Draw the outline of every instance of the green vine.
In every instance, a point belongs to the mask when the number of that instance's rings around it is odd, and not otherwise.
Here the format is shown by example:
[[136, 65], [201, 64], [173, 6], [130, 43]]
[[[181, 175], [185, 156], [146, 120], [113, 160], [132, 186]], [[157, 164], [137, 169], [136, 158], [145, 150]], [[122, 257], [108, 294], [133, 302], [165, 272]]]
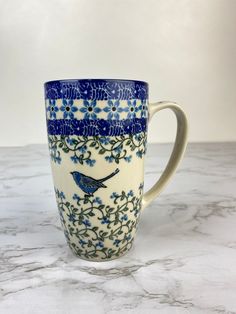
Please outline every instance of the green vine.
[[91, 150], [93, 149], [97, 150], [100, 155], [104, 155], [105, 160], [110, 163], [114, 162], [118, 164], [122, 159], [127, 162], [131, 162], [132, 156], [130, 153], [135, 151], [137, 156], [140, 158], [142, 158], [146, 151], [147, 136], [146, 132], [143, 132], [133, 135], [130, 134], [110, 137], [108, 136], [75, 136], [53, 135], [49, 135], [48, 139], [51, 159], [56, 163], [61, 164], [61, 152], [68, 154], [69, 152], [71, 160], [75, 163], [86, 164], [92, 166], [95, 164], [96, 160], [91, 158]]
[[109, 259], [115, 256], [118, 257], [127, 251], [131, 246], [138, 221], [139, 214], [141, 207], [141, 202], [143, 185], [141, 183], [139, 189], [139, 194], [135, 196], [131, 189], [127, 194], [124, 190], [119, 194], [114, 191], [110, 197], [113, 203], [112, 206], [104, 204], [99, 197], [89, 196], [80, 197], [75, 193], [73, 198], [75, 205], [66, 200], [64, 193], [56, 189], [56, 194], [59, 212], [61, 221], [67, 241], [72, 250], [78, 255], [87, 259]]

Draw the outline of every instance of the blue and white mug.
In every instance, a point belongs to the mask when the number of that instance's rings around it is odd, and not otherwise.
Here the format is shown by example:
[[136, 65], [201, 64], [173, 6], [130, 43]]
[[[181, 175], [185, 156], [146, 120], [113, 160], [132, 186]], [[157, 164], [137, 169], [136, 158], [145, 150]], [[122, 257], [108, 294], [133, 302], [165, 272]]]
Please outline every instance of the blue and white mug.
[[[166, 102], [150, 104], [148, 100], [148, 85], [145, 81], [110, 79], [73, 79], [52, 81], [45, 83], [45, 95], [48, 137], [55, 191], [61, 222], [67, 242], [74, 253], [84, 259], [96, 261], [110, 260], [121, 256], [129, 250], [132, 244], [141, 212], [159, 193], [176, 169], [185, 149], [187, 134], [187, 120], [183, 111], [176, 103]], [[144, 174], [144, 158], [146, 151], [148, 122], [154, 113], [166, 108], [173, 110], [176, 115], [178, 124], [175, 145], [169, 161], [165, 170], [157, 182], [147, 193], [143, 194]]]

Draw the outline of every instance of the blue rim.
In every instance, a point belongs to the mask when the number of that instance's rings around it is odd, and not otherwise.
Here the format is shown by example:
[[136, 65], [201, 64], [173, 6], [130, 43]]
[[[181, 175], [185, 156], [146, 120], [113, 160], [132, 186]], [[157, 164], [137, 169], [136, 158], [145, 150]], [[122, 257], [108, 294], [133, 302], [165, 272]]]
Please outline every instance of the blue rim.
[[44, 84], [45, 94], [45, 99], [73, 99], [96, 100], [111, 100], [115, 99], [120, 100], [124, 100], [139, 99], [144, 100], [148, 99], [148, 83], [144, 81], [123, 79], [65, 79], [59, 80], [49, 81]]
[[93, 82], [132, 82], [138, 84], [142, 84], [147, 85], [149, 84], [145, 81], [133, 79], [91, 79], [87, 78], [89, 79], [63, 79], [51, 80], [44, 83], [44, 85], [45, 85], [58, 82], [63, 83], [80, 82], [78, 81], [86, 82], [84, 81]]

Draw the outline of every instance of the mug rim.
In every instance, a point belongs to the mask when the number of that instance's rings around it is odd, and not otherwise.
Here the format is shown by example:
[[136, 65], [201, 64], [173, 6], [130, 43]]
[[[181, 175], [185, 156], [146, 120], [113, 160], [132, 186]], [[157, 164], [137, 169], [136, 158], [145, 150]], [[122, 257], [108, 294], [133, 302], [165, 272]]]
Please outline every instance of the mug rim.
[[81, 81], [96, 82], [124, 82], [130, 83], [147, 85], [148, 87], [148, 82], [142, 80], [132, 79], [122, 79], [100, 78], [83, 78], [79, 79], [59, 79], [47, 81], [43, 84], [45, 85], [55, 83], [69, 83]]

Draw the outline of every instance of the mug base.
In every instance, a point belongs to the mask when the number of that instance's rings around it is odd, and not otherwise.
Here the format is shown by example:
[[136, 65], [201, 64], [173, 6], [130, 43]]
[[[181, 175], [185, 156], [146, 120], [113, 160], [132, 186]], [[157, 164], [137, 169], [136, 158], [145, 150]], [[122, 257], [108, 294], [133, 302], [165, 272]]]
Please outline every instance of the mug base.
[[78, 254], [69, 246], [71, 251], [72, 251], [73, 255], [80, 259], [91, 262], [107, 262], [118, 259], [126, 255], [131, 250], [133, 246], [133, 242], [132, 242], [127, 250], [122, 253], [118, 256], [115, 255], [109, 258], [87, 258]]

